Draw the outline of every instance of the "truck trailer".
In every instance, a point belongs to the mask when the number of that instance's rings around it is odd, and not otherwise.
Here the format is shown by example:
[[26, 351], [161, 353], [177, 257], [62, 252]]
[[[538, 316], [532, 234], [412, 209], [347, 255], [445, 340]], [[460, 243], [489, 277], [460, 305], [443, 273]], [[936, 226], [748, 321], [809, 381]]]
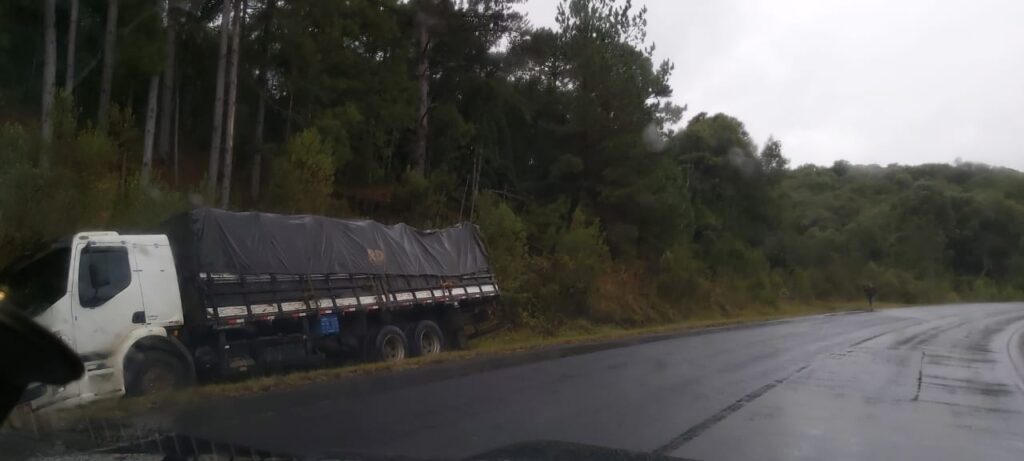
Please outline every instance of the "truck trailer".
[[499, 290], [477, 227], [466, 223], [445, 229], [421, 231], [402, 224], [386, 225], [366, 220], [345, 220], [305, 215], [284, 215], [199, 208], [170, 218], [154, 232], [126, 234], [114, 232], [81, 232], [11, 266], [1, 272], [5, 301], [26, 310], [35, 321], [62, 339], [78, 354], [85, 366], [85, 376], [67, 386], [32, 386], [26, 394], [33, 409], [58, 408], [106, 397], [149, 394], [187, 386], [199, 381], [217, 380], [355, 359], [393, 361], [464, 346], [467, 340], [488, 330]]

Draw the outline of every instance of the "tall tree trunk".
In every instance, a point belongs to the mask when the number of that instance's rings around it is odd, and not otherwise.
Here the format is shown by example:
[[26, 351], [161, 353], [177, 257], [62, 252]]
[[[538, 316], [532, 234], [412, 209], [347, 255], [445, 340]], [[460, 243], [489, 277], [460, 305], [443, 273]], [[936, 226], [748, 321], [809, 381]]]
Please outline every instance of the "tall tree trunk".
[[49, 170], [51, 145], [53, 140], [53, 112], [55, 95], [56, 59], [55, 0], [45, 0], [44, 5], [44, 57], [42, 95], [41, 133], [43, 145], [40, 151], [40, 169]]
[[479, 182], [482, 165], [482, 159], [481, 154], [477, 152], [474, 159], [472, 183], [470, 210], [468, 217], [469, 222], [474, 222], [475, 204], [479, 190]]
[[145, 124], [143, 154], [141, 174], [141, 181], [144, 185], [149, 183], [151, 174], [155, 135], [158, 104], [158, 95], [160, 79], [159, 74], [154, 74], [150, 80], [147, 101], [146, 121]]
[[215, 196], [219, 175], [221, 144], [223, 132], [225, 78], [228, 56], [228, 45], [231, 28], [231, 0], [223, 0], [220, 41], [220, 45], [214, 102], [211, 141], [209, 156], [209, 163], [207, 175], [207, 193], [211, 198]]
[[64, 87], [64, 91], [70, 96], [73, 92], [75, 77], [77, 27], [79, 12], [79, 0], [70, 0], [70, 8], [68, 25], [67, 40], [66, 70]]
[[417, 113], [418, 117], [415, 133], [415, 139], [413, 157], [413, 169], [418, 172], [425, 173], [427, 160], [427, 150], [429, 99], [430, 74], [429, 59], [429, 51], [431, 47], [431, 42], [428, 30], [428, 21], [421, 12], [417, 21], [419, 49], [417, 68], [417, 75], [419, 90], [419, 104]]
[[119, 0], [107, 0], [107, 10], [106, 27], [104, 40], [103, 65], [101, 76], [100, 97], [98, 107], [97, 125], [101, 133], [106, 133], [109, 126], [109, 112], [115, 61]]
[[167, 160], [171, 145], [171, 127], [174, 105], [172, 101], [174, 94], [175, 59], [176, 49], [176, 35], [178, 16], [180, 5], [179, 0], [167, 0], [167, 21], [165, 49], [166, 53], [165, 60], [164, 73], [162, 78], [159, 137], [158, 152], [159, 156], [163, 161]]
[[293, 112], [294, 94], [290, 88], [289, 91], [289, 100], [288, 111], [286, 119], [285, 136], [286, 139], [290, 139], [292, 134], [291, 125], [292, 116]]
[[[254, 144], [255, 148], [254, 157], [252, 161], [251, 182], [250, 189], [251, 199], [253, 204], [258, 203], [260, 192], [261, 181], [262, 161], [266, 105], [266, 95], [261, 91], [258, 102], [256, 127]], [[260, 81], [266, 81], [262, 76]], [[266, 71], [261, 71], [261, 75], [265, 72]], [[265, 90], [265, 86], [261, 89]]]
[[179, 141], [180, 105], [180, 82], [176, 82], [176, 87], [174, 105], [173, 145], [173, 183], [176, 188], [179, 184]]
[[269, 58], [270, 38], [275, 4], [277, 0], [266, 0], [263, 15], [263, 41], [261, 45], [262, 59], [259, 71], [259, 95], [257, 113], [256, 129], [254, 139], [255, 148], [250, 179], [250, 196], [252, 204], [258, 204], [260, 194], [263, 152], [266, 106], [266, 100], [268, 89], [267, 71]]
[[230, 71], [227, 84], [227, 94], [225, 137], [224, 161], [220, 208], [228, 208], [232, 183], [234, 134], [238, 77], [238, 69], [240, 58], [240, 39], [243, 17], [242, 0], [234, 0], [235, 5], [234, 20], [229, 57]]

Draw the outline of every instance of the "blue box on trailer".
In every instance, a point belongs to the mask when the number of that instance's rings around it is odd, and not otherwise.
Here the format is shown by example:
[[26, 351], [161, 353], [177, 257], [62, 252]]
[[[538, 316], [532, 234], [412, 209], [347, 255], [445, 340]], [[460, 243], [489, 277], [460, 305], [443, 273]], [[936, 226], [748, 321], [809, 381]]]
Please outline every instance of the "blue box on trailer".
[[326, 315], [321, 315], [320, 320], [320, 334], [324, 335], [337, 334], [340, 330], [339, 320], [337, 315], [331, 314]]

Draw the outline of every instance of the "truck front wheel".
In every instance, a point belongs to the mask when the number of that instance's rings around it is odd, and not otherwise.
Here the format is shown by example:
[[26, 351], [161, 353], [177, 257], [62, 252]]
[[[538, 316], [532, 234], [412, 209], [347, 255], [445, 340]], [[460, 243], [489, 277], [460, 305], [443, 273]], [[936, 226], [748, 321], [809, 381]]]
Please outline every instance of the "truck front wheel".
[[412, 336], [410, 344], [410, 351], [413, 356], [430, 356], [439, 354], [444, 349], [444, 336], [440, 328], [435, 322], [428, 320], [424, 320], [417, 323]]
[[151, 395], [166, 392], [184, 387], [189, 384], [189, 375], [182, 360], [170, 353], [157, 350], [150, 350], [142, 352], [131, 360], [125, 370], [125, 390], [127, 395], [132, 396]]
[[399, 328], [389, 325], [382, 328], [377, 332], [374, 351], [376, 359], [385, 362], [396, 362], [405, 358], [406, 352], [407, 342], [405, 334]]

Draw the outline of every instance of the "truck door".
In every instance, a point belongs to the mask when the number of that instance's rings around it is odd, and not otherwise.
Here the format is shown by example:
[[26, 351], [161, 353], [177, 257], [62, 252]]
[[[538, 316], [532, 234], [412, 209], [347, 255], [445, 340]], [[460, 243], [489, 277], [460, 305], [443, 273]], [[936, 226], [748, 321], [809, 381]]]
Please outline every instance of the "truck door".
[[133, 328], [133, 321], [140, 323], [145, 317], [139, 280], [136, 276], [129, 248], [123, 244], [112, 244], [95, 243], [78, 245], [76, 251], [76, 274], [73, 278], [72, 309], [73, 328], [76, 348], [89, 371], [91, 362], [107, 359], [123, 336]]
[[139, 281], [143, 299], [147, 324], [158, 326], [179, 326], [183, 324], [183, 315], [178, 281], [171, 249], [165, 238], [146, 236], [152, 240], [144, 244], [133, 245], [131, 259], [135, 270], [133, 272]]

